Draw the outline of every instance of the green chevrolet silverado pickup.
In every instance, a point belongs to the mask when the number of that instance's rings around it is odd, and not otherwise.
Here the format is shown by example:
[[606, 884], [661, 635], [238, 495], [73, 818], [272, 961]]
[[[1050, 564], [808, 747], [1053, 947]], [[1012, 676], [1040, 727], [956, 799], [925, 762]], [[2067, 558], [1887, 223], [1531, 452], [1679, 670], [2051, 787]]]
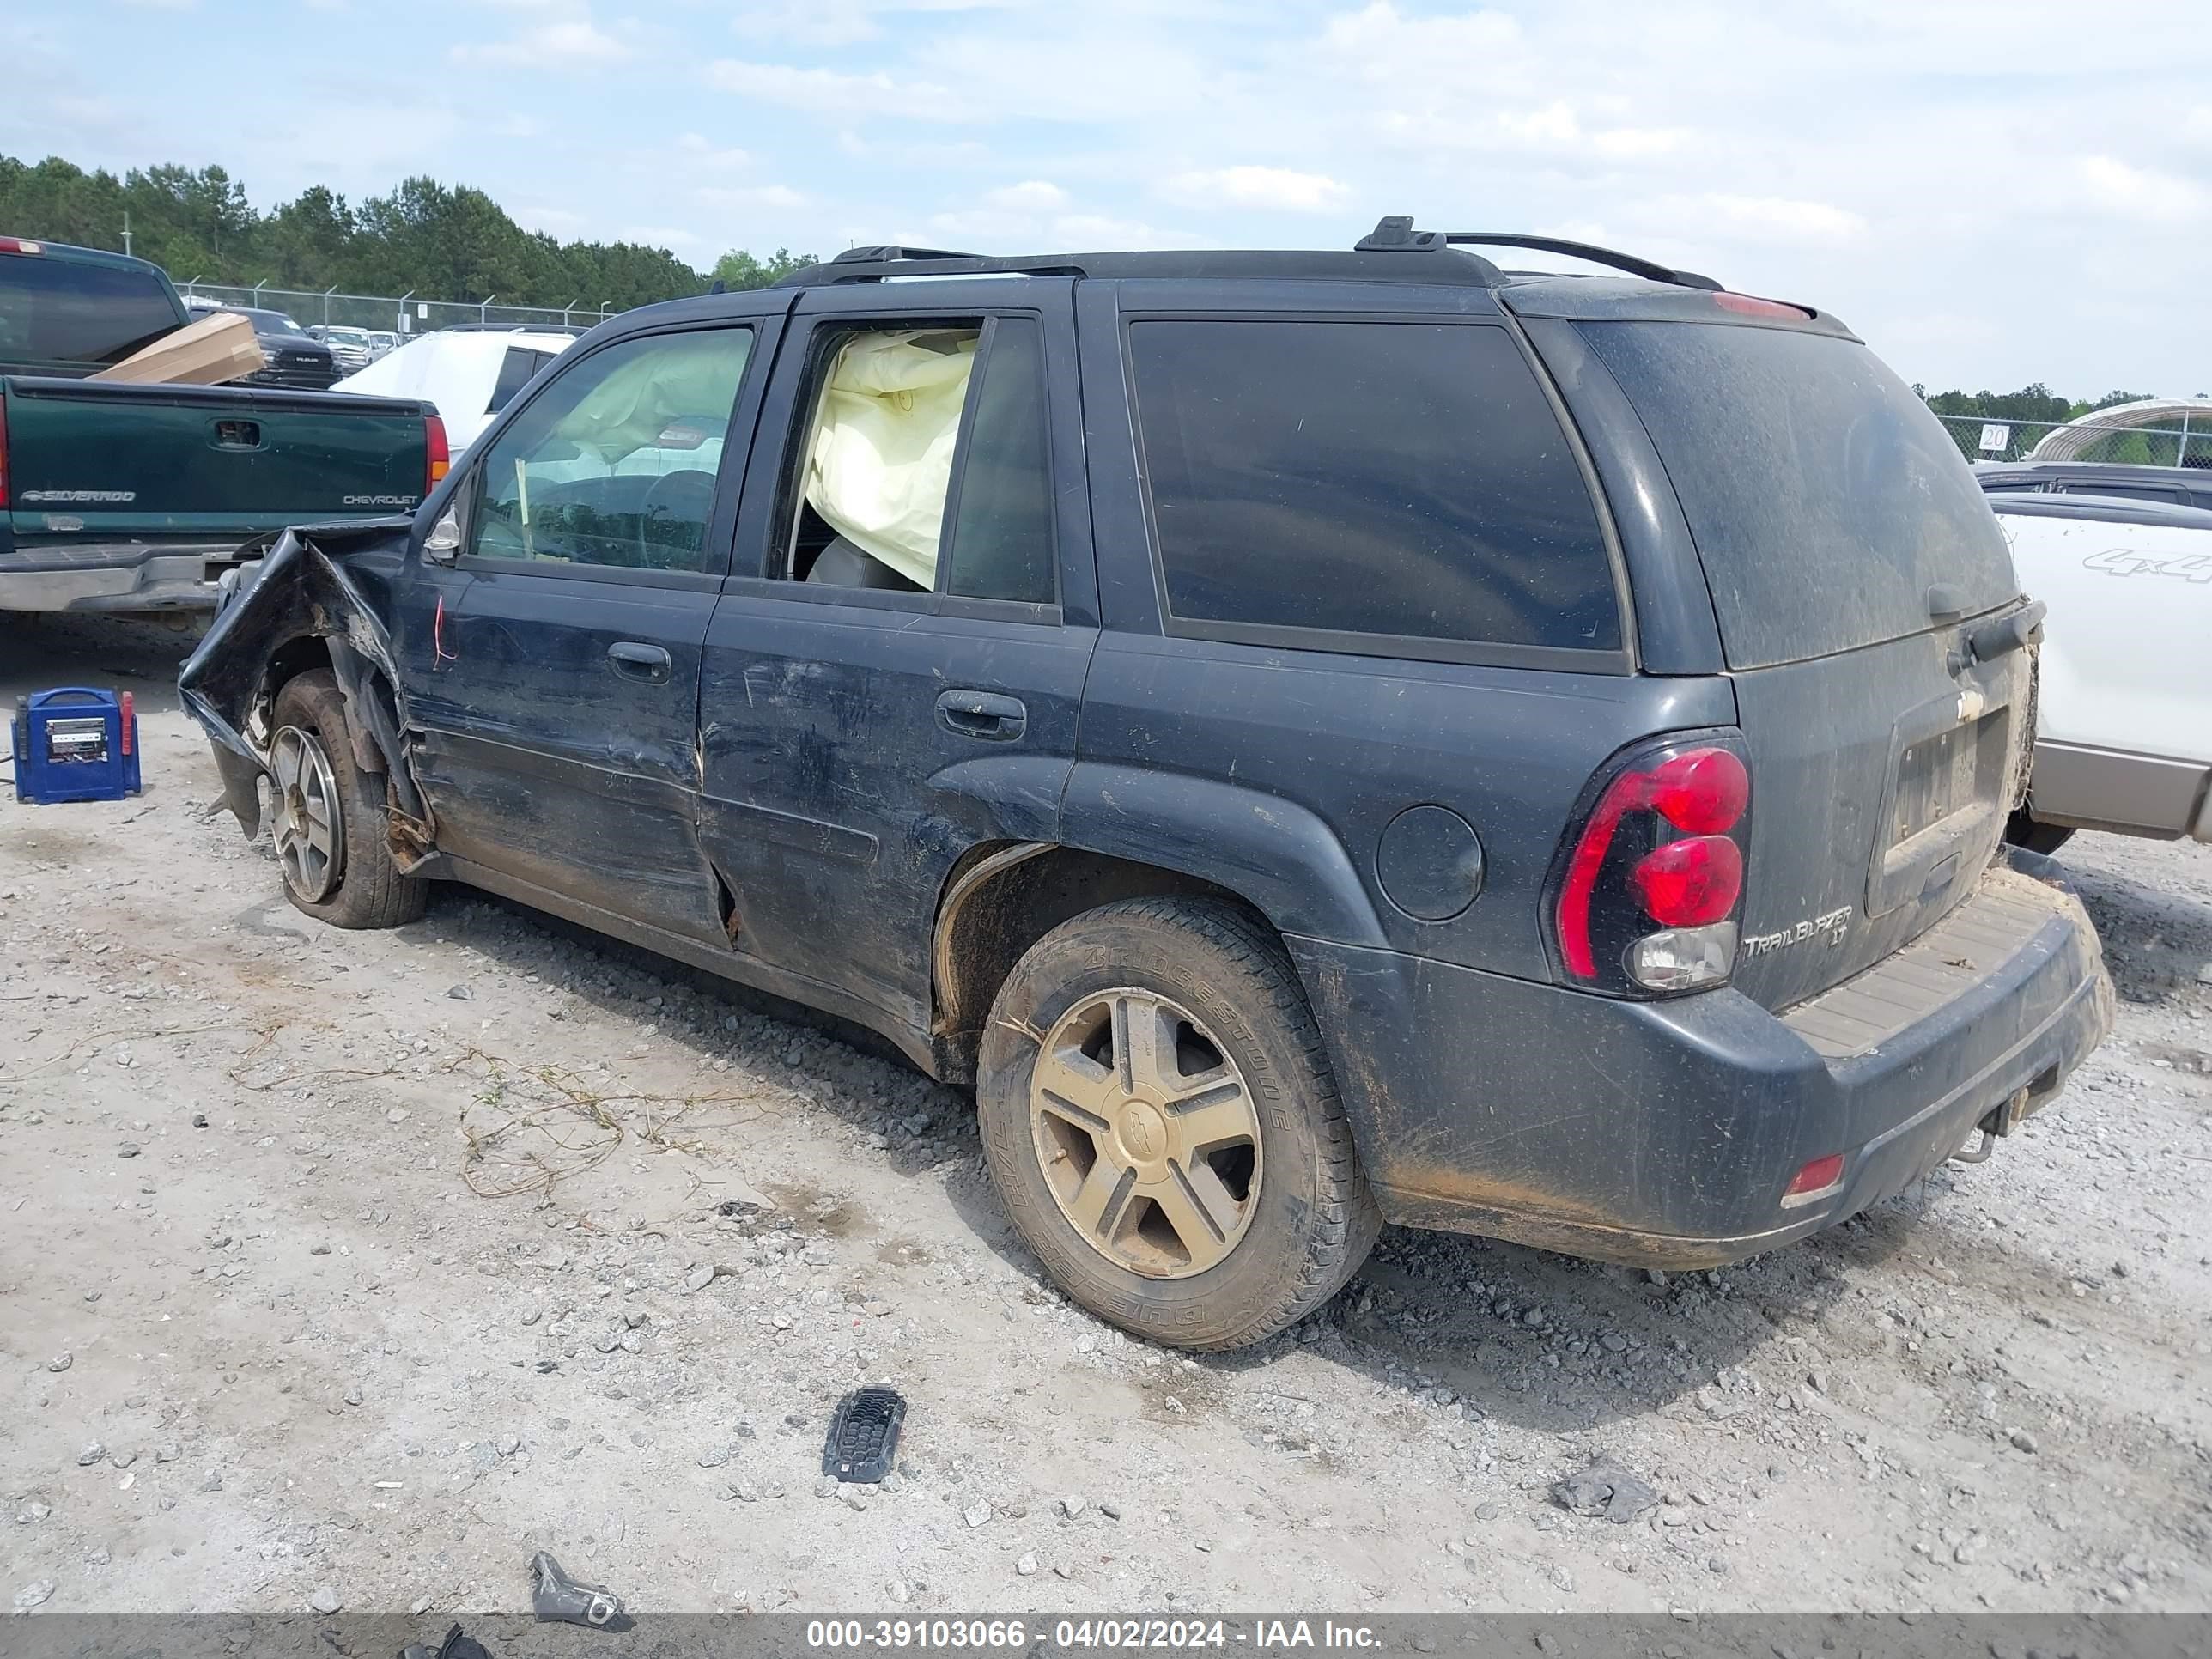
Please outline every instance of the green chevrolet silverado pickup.
[[86, 379], [190, 320], [173, 286], [157, 266], [112, 253], [0, 235], [0, 611], [144, 612], [213, 608], [218, 580], [242, 545], [293, 524], [380, 517], [411, 512], [447, 466], [447, 440], [434, 406], [418, 401], [226, 386], [146, 385]]

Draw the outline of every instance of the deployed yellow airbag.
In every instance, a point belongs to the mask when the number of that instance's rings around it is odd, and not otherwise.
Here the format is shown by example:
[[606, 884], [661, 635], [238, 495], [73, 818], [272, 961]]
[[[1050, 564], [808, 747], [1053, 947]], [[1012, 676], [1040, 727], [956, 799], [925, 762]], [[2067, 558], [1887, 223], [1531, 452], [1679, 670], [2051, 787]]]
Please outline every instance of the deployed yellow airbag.
[[974, 331], [937, 329], [856, 335], [841, 348], [823, 387], [805, 478], [806, 501], [841, 536], [923, 588], [933, 588], [950, 473], [978, 337]]

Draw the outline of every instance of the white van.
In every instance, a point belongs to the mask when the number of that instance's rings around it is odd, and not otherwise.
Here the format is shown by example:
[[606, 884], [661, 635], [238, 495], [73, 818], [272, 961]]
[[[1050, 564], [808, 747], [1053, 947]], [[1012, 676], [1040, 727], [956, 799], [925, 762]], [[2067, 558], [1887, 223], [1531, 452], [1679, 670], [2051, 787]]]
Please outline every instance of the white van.
[[456, 458], [538, 371], [575, 341], [574, 334], [556, 331], [455, 328], [420, 336], [337, 383], [332, 390], [369, 395], [424, 399], [436, 404]]

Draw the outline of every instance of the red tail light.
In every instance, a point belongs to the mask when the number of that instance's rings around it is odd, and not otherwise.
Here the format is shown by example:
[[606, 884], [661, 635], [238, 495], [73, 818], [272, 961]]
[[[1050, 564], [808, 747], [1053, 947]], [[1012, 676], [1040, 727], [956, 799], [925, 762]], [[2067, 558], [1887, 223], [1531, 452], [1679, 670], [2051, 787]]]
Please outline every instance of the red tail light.
[[1678, 829], [1695, 836], [1727, 832], [1741, 817], [1748, 803], [1749, 776], [1741, 759], [1725, 749], [1692, 749], [1664, 763], [1651, 775], [1650, 805]]
[[1594, 989], [1632, 995], [1702, 988], [1726, 981], [1736, 947], [1733, 915], [1741, 900], [1751, 779], [1741, 757], [1719, 741], [1676, 741], [1638, 750], [1618, 763], [1584, 818], [1554, 879], [1553, 916], [1561, 964], [1571, 979]]
[[434, 414], [425, 417], [427, 460], [424, 494], [426, 497], [450, 471], [451, 459], [447, 436], [441, 417]]
[[1741, 889], [1741, 853], [1734, 842], [1721, 835], [1701, 835], [1663, 844], [1643, 857], [1631, 871], [1631, 878], [1650, 917], [1668, 927], [1699, 927], [1722, 921], [1734, 910]]
[[1844, 1160], [1842, 1153], [1834, 1153], [1808, 1161], [1801, 1168], [1786, 1189], [1784, 1197], [1789, 1198], [1821, 1192], [1835, 1185], [1842, 1176]]

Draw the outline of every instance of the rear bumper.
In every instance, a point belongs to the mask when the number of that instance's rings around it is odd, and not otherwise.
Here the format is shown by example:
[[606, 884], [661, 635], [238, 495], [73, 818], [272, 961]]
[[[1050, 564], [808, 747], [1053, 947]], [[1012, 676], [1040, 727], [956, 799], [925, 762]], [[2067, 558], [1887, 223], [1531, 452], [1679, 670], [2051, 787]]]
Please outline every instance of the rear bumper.
[[235, 561], [238, 542], [213, 544], [131, 543], [20, 548], [0, 555], [0, 611], [210, 611], [215, 607], [220, 572]]
[[[1929, 937], [1812, 1003], [1779, 1017], [1728, 989], [1662, 1003], [1626, 1003], [1389, 953], [1296, 939], [1291, 942], [1334, 1056], [1370, 1183], [1391, 1220], [1504, 1237], [1600, 1260], [1669, 1268], [1716, 1266], [1801, 1238], [1905, 1190], [1960, 1148], [1985, 1121], [2004, 1132], [2044, 1102], [2111, 1028], [2113, 998], [2091, 923], [2071, 896], [2002, 868]], [[1785, 1201], [1784, 1191], [1805, 1164], [1841, 1152], [1841, 1178], [1823, 1192]]]

